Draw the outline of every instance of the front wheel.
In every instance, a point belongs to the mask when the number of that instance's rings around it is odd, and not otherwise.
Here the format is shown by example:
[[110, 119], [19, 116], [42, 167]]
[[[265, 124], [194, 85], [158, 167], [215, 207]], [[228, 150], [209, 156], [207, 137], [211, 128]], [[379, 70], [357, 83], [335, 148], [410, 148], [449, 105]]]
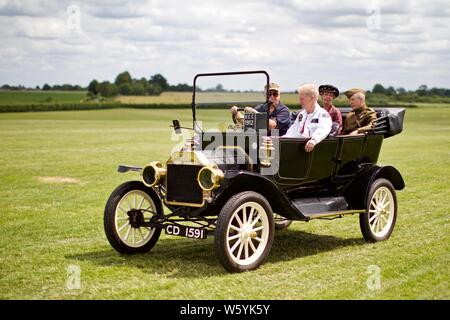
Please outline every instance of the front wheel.
[[216, 224], [215, 239], [215, 245], [216, 253], [221, 264], [230, 272], [240, 272], [252, 270], [258, 268], [269, 254], [273, 242], [274, 234], [274, 224], [271, 207], [265, 198], [258, 193], [247, 191], [238, 194], [230, 198], [223, 207], [221, 211]]
[[274, 217], [275, 229], [280, 230], [288, 228], [292, 223], [292, 220], [287, 219], [280, 215], [276, 214], [274, 214]]
[[142, 182], [136, 181], [130, 181], [124, 183], [115, 189], [108, 199], [104, 213], [104, 227], [107, 238], [112, 247], [120, 253], [132, 254], [133, 253], [145, 253], [152, 249], [158, 240], [161, 232], [161, 228], [153, 228], [141, 226], [144, 222], [148, 222], [154, 214], [163, 215], [161, 202], [159, 198], [151, 188], [145, 186]]
[[393, 231], [397, 216], [397, 201], [394, 187], [391, 182], [385, 179], [377, 179], [371, 186], [368, 194], [366, 212], [359, 215], [360, 226], [364, 239], [368, 242], [376, 242], [388, 239]]

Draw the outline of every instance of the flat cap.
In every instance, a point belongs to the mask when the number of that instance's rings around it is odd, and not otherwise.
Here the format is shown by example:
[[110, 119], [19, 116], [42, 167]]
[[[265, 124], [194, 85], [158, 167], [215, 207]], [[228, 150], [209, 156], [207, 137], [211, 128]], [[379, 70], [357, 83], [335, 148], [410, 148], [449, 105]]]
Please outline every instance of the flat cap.
[[267, 84], [265, 87], [266, 91], [270, 91], [272, 90], [280, 92], [280, 86], [278, 84], [274, 83], [269, 83], [269, 86], [267, 90]]
[[324, 92], [329, 92], [333, 93], [337, 98], [339, 95], [339, 91], [335, 86], [327, 84], [328, 85], [323, 85], [319, 86], [319, 94], [322, 95], [323, 95]]
[[363, 89], [357, 88], [353, 88], [348, 90], [345, 92], [345, 94], [349, 99], [355, 94], [359, 92], [363, 93], [365, 96], [365, 91]]

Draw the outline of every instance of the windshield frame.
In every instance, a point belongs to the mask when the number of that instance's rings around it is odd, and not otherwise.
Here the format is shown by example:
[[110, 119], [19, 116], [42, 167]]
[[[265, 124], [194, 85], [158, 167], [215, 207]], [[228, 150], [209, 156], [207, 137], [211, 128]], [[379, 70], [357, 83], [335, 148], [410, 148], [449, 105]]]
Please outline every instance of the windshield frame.
[[[200, 128], [197, 123], [196, 114], [196, 98], [197, 82], [198, 78], [202, 77], [225, 76], [238, 75], [259, 74], [263, 74], [266, 78], [266, 88], [269, 88], [270, 78], [269, 74], [263, 70], [256, 70], [254, 71], [244, 71], [230, 72], [208, 73], [204, 73], [198, 74], [194, 77], [193, 82], [193, 90], [191, 108], [192, 106], [193, 130], [196, 131], [196, 128]], [[266, 129], [268, 133], [269, 127], [269, 120], [270, 108], [267, 108], [267, 118]], [[267, 104], [269, 103], [268, 90], [266, 90], [265, 95], [266, 98], [265, 103]], [[203, 132], [202, 128], [200, 131]]]

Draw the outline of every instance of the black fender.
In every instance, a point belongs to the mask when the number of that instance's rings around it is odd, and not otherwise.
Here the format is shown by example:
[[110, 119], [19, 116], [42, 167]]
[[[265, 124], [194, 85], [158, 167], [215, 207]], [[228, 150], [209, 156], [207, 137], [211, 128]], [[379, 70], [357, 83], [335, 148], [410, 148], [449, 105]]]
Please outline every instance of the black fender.
[[143, 168], [142, 167], [126, 165], [119, 165], [118, 169], [116, 170], [120, 173], [125, 173], [129, 171], [141, 172]]
[[218, 207], [222, 207], [229, 198], [238, 193], [245, 191], [253, 191], [258, 193], [265, 197], [271, 205], [273, 212], [274, 212], [288, 219], [295, 220], [304, 220], [308, 222], [309, 218], [304, 216], [291, 202], [284, 192], [274, 183], [274, 181], [264, 176], [250, 172], [244, 171], [240, 171], [232, 174], [227, 173], [226, 180], [226, 186], [223, 192], [218, 195], [215, 200], [215, 205]]
[[365, 209], [367, 204], [367, 200], [370, 187], [377, 179], [383, 178], [389, 180], [396, 190], [404, 190], [405, 184], [403, 178], [398, 170], [392, 166], [376, 166], [366, 166], [359, 170], [354, 179], [346, 189], [344, 193], [347, 202], [351, 207], [353, 209]]

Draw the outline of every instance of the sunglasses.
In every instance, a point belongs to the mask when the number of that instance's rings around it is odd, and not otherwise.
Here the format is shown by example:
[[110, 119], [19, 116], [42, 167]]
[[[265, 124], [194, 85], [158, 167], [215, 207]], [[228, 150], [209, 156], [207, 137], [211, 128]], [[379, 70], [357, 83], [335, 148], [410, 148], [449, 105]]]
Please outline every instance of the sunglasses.
[[276, 91], [269, 91], [268, 94], [269, 98], [271, 96], [278, 97], [278, 92]]

